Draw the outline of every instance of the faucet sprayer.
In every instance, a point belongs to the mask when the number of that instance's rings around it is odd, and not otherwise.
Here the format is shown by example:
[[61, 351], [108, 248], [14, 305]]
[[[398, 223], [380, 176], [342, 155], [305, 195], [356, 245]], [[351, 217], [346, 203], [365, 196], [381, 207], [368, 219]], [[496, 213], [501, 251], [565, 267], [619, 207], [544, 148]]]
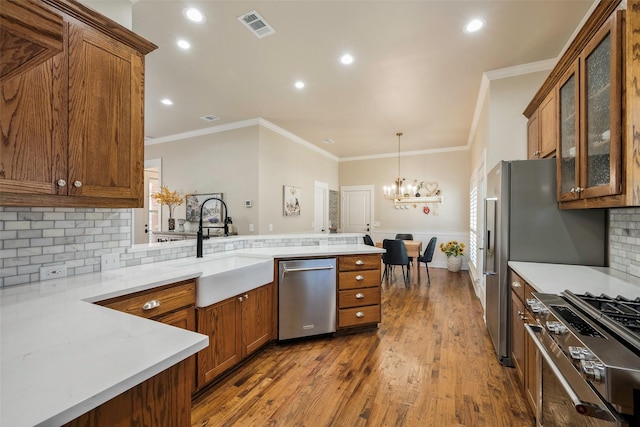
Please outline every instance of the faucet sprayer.
[[[224, 231], [224, 237], [228, 236], [228, 229], [227, 216], [228, 214], [227, 207], [224, 201], [219, 198], [213, 197], [207, 199], [203, 201], [200, 207], [199, 227], [197, 234], [197, 257], [199, 258], [203, 257], [203, 240], [209, 238], [209, 236], [203, 236], [203, 228], [222, 228]], [[224, 215], [222, 223], [224, 225], [218, 226], [209, 226], [203, 227], [203, 215], [205, 204], [212, 200], [217, 200], [223, 205], [224, 209]]]

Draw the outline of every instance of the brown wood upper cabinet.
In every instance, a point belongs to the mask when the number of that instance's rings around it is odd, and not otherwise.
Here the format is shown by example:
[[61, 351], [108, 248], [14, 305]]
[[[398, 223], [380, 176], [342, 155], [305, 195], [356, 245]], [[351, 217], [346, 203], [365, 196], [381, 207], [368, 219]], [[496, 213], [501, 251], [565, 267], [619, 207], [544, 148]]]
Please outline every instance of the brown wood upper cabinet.
[[578, 32], [524, 112], [529, 121], [529, 136], [540, 130], [540, 124], [533, 130], [530, 124], [540, 120], [541, 110], [548, 96], [556, 96], [556, 117], [557, 198], [561, 209], [640, 206], [640, 162], [638, 152], [640, 142], [640, 89], [636, 78], [640, 73], [640, 56], [636, 54], [640, 46], [640, 0], [601, 0]]
[[557, 102], [555, 92], [551, 92], [545, 99], [537, 110], [533, 114], [530, 118], [527, 125], [528, 147], [528, 159], [538, 159], [552, 157], [555, 155], [557, 142]]
[[613, 14], [588, 43], [577, 59], [567, 71], [558, 84], [559, 112], [558, 199], [562, 203], [576, 200], [621, 194], [621, 123], [621, 56], [620, 11]]
[[0, 86], [3, 113], [0, 118], [3, 140], [0, 149], [0, 205], [29, 206], [140, 207], [143, 199], [143, 167], [144, 55], [154, 50], [156, 46], [90, 9], [72, 0], [43, 0], [44, 7], [62, 16], [62, 51], [27, 71], [3, 80]]

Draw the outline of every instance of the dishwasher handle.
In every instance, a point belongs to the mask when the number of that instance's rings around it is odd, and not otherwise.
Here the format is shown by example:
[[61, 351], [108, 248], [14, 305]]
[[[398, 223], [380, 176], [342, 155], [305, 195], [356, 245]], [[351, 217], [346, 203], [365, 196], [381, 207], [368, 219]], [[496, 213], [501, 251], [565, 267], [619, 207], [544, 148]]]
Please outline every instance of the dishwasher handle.
[[326, 265], [328, 266], [309, 267], [293, 268], [286, 268], [286, 266], [283, 270], [283, 275], [287, 273], [294, 272], [314, 271], [323, 270], [331, 270], [335, 268], [331, 265]]

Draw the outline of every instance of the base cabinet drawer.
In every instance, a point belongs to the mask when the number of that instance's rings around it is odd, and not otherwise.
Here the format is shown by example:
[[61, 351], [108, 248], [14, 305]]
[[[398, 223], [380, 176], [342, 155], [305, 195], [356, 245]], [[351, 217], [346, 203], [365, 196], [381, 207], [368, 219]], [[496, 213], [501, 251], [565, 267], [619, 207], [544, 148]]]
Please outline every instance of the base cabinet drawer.
[[379, 286], [380, 284], [380, 272], [379, 268], [374, 270], [339, 272], [339, 288], [340, 290]]
[[365, 254], [361, 255], [351, 255], [343, 256], [339, 257], [338, 266], [340, 272], [347, 271], [369, 270], [373, 269], [380, 268], [381, 260], [380, 254]]
[[381, 319], [381, 305], [372, 305], [374, 306], [359, 307], [343, 309], [339, 309], [339, 326], [344, 327], [362, 325], [374, 323], [380, 323]]
[[381, 293], [380, 287], [375, 288], [364, 288], [339, 291], [339, 309], [373, 305], [379, 305], [381, 300]]

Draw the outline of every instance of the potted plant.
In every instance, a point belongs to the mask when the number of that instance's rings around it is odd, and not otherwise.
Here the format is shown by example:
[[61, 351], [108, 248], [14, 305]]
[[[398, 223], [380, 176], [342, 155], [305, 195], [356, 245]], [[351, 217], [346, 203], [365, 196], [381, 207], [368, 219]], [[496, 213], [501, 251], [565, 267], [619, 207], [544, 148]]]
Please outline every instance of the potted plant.
[[162, 205], [167, 205], [169, 210], [168, 229], [170, 231], [175, 231], [175, 220], [173, 217], [174, 212], [176, 207], [181, 205], [184, 201], [184, 197], [179, 194], [177, 190], [170, 191], [168, 187], [162, 184], [159, 192], [152, 193], [152, 197]]
[[452, 272], [459, 272], [461, 268], [463, 256], [464, 249], [465, 245], [461, 241], [460, 243], [454, 240], [455, 241], [450, 241], [445, 244], [441, 242], [440, 247], [441, 251], [445, 253], [447, 257], [447, 269]]

